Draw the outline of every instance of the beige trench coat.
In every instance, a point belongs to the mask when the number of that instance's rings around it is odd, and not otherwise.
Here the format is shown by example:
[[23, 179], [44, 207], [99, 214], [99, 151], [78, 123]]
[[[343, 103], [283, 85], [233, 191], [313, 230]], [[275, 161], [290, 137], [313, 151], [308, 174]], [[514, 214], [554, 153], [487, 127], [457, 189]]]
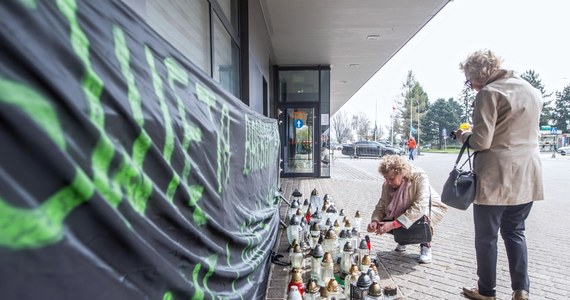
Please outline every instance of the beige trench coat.
[[474, 168], [477, 178], [475, 204], [488, 205], [516, 205], [528, 203], [532, 201], [544, 199], [543, 191], [542, 170], [539, 149], [539, 120], [542, 108], [542, 98], [540, 92], [523, 79], [515, 75], [512, 71], [500, 70], [492, 76], [478, 93], [475, 98], [473, 115], [473, 126], [471, 132], [464, 132], [461, 137], [463, 142], [470, 136], [469, 144], [471, 148], [477, 151], [475, 157]]
[[[430, 191], [431, 189], [431, 200], [432, 204], [430, 221], [433, 226], [441, 220], [447, 211], [447, 206], [441, 202], [439, 194], [429, 185], [429, 181], [426, 173], [419, 168], [413, 167], [409, 180], [407, 193], [408, 193], [407, 208], [401, 216], [397, 217], [398, 222], [405, 228], [408, 228], [415, 222], [425, 215], [430, 217], [429, 207]], [[380, 199], [375, 208], [372, 214], [371, 221], [382, 221], [386, 216], [386, 208], [390, 200], [389, 191], [390, 187], [384, 182]]]

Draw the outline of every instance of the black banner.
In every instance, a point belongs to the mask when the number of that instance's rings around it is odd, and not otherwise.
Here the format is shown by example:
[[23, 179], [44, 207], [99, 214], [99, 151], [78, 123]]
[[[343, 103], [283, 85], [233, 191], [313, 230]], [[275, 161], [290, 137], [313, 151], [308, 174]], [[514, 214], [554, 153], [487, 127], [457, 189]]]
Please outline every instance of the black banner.
[[279, 138], [276, 122], [252, 111], [233, 96], [221, 89], [157, 34], [120, 1], [56, 0], [3, 0], [0, 8], [0, 299], [264, 299], [269, 266], [268, 258], [274, 243], [279, 221], [274, 197], [278, 183]]

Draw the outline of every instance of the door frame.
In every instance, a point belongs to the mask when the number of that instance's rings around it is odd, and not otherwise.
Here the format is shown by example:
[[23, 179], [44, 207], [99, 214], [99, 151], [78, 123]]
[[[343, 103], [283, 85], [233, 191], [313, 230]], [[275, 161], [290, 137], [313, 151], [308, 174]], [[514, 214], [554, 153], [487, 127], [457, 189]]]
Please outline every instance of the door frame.
[[[320, 151], [321, 153], [320, 132], [320, 117], [319, 102], [287, 102], [283, 103], [280, 103], [279, 108], [283, 115], [283, 123], [281, 124], [279, 129], [281, 138], [281, 147], [280, 151], [282, 159], [280, 169], [281, 177], [287, 178], [290, 177], [320, 177], [321, 170]], [[286, 136], [287, 130], [286, 131], [287, 124], [285, 124], [287, 109], [313, 109], [313, 124], [312, 149], [313, 173], [285, 173], [285, 161], [287, 157], [285, 151], [285, 146], [288, 141], [288, 136]]]

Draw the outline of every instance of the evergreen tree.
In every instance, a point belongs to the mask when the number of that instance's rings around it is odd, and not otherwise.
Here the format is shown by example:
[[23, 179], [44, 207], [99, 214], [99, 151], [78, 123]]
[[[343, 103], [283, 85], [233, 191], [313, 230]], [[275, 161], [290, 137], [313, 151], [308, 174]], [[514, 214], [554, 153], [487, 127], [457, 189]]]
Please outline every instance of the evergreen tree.
[[[463, 106], [452, 98], [451, 98], [446, 101], [440, 97], [431, 105], [426, 113], [424, 120], [425, 120], [425, 138], [427, 142], [437, 143], [440, 150], [444, 142], [442, 139], [448, 137], [450, 132], [456, 130], [459, 124], [462, 122]], [[444, 129], [447, 136], [443, 136]]]
[[[402, 126], [400, 133], [405, 140], [411, 133], [419, 141], [423, 140], [422, 133], [423, 129], [421, 125], [423, 116], [428, 105], [428, 97], [423, 88], [415, 78], [412, 71], [410, 69], [407, 76], [406, 81], [402, 86], [402, 96], [403, 100], [400, 103], [398, 111]], [[420, 124], [417, 123], [419, 119]]]
[[554, 118], [554, 109], [552, 105], [553, 100], [550, 99], [553, 93], [547, 93], [547, 92], [539, 77], [539, 74], [532, 70], [527, 70], [520, 76], [541, 92], [543, 100], [543, 107], [542, 112], [540, 118], [540, 125], [546, 125], [551, 124], [551, 122]]
[[554, 124], [558, 129], [564, 132], [570, 131], [570, 85], [567, 85], [562, 92], [556, 92], [555, 107], [553, 111]]
[[461, 93], [459, 98], [459, 102], [462, 108], [461, 113], [461, 117], [460, 117], [462, 122], [472, 124], [473, 104], [475, 99], [476, 93], [474, 90], [466, 86], [464, 86]]

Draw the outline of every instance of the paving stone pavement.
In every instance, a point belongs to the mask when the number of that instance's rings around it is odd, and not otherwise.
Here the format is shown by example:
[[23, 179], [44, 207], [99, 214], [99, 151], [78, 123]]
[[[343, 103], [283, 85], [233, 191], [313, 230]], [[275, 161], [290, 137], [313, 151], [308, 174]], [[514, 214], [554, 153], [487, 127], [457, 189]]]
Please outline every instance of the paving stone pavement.
[[[466, 212], [450, 208], [443, 221], [436, 226], [432, 245], [433, 253], [433, 263], [424, 265], [416, 262], [419, 255], [419, 247], [411, 244], [405, 252], [394, 252], [395, 243], [390, 236], [371, 236], [372, 247], [381, 259], [380, 277], [382, 286], [393, 282], [399, 287], [398, 296], [402, 299], [465, 299], [461, 294], [461, 287], [475, 287], [477, 283], [472, 212], [470, 207]], [[570, 248], [570, 224], [568, 217], [570, 206], [567, 195], [568, 176], [559, 176], [545, 183], [545, 188], [549, 190], [549, 185], [566, 186], [566, 197], [549, 197], [547, 192], [547, 200], [536, 202], [527, 221], [526, 235], [529, 255], [529, 271], [531, 282], [531, 299], [570, 299], [570, 260], [567, 253]], [[369, 159], [356, 162], [347, 158], [334, 160], [331, 170], [331, 178], [284, 178], [280, 181], [284, 197], [290, 200], [292, 191], [297, 188], [303, 193], [303, 199], [309, 197], [311, 192], [315, 187], [321, 195], [330, 194], [339, 207], [352, 217], [357, 209], [361, 212], [363, 219], [363, 228], [367, 224], [379, 196], [383, 178], [375, 171], [380, 160]], [[435, 189], [440, 191], [453, 162], [445, 162], [445, 168], [438, 167], [440, 157], [435, 154], [428, 154], [413, 162], [426, 170]], [[286, 289], [290, 276], [290, 268], [272, 264], [267, 293], [268, 300], [286, 299]], [[499, 237], [498, 248], [497, 287], [497, 300], [511, 300], [511, 291], [508, 264], [503, 243]], [[543, 155], [543, 165], [545, 169], [551, 165], [559, 166], [563, 161], [566, 174], [570, 172], [570, 158], [556, 159]], [[286, 235], [284, 229], [280, 228], [275, 251], [288, 257]], [[288, 205], [281, 203], [280, 216], [285, 216]]]

